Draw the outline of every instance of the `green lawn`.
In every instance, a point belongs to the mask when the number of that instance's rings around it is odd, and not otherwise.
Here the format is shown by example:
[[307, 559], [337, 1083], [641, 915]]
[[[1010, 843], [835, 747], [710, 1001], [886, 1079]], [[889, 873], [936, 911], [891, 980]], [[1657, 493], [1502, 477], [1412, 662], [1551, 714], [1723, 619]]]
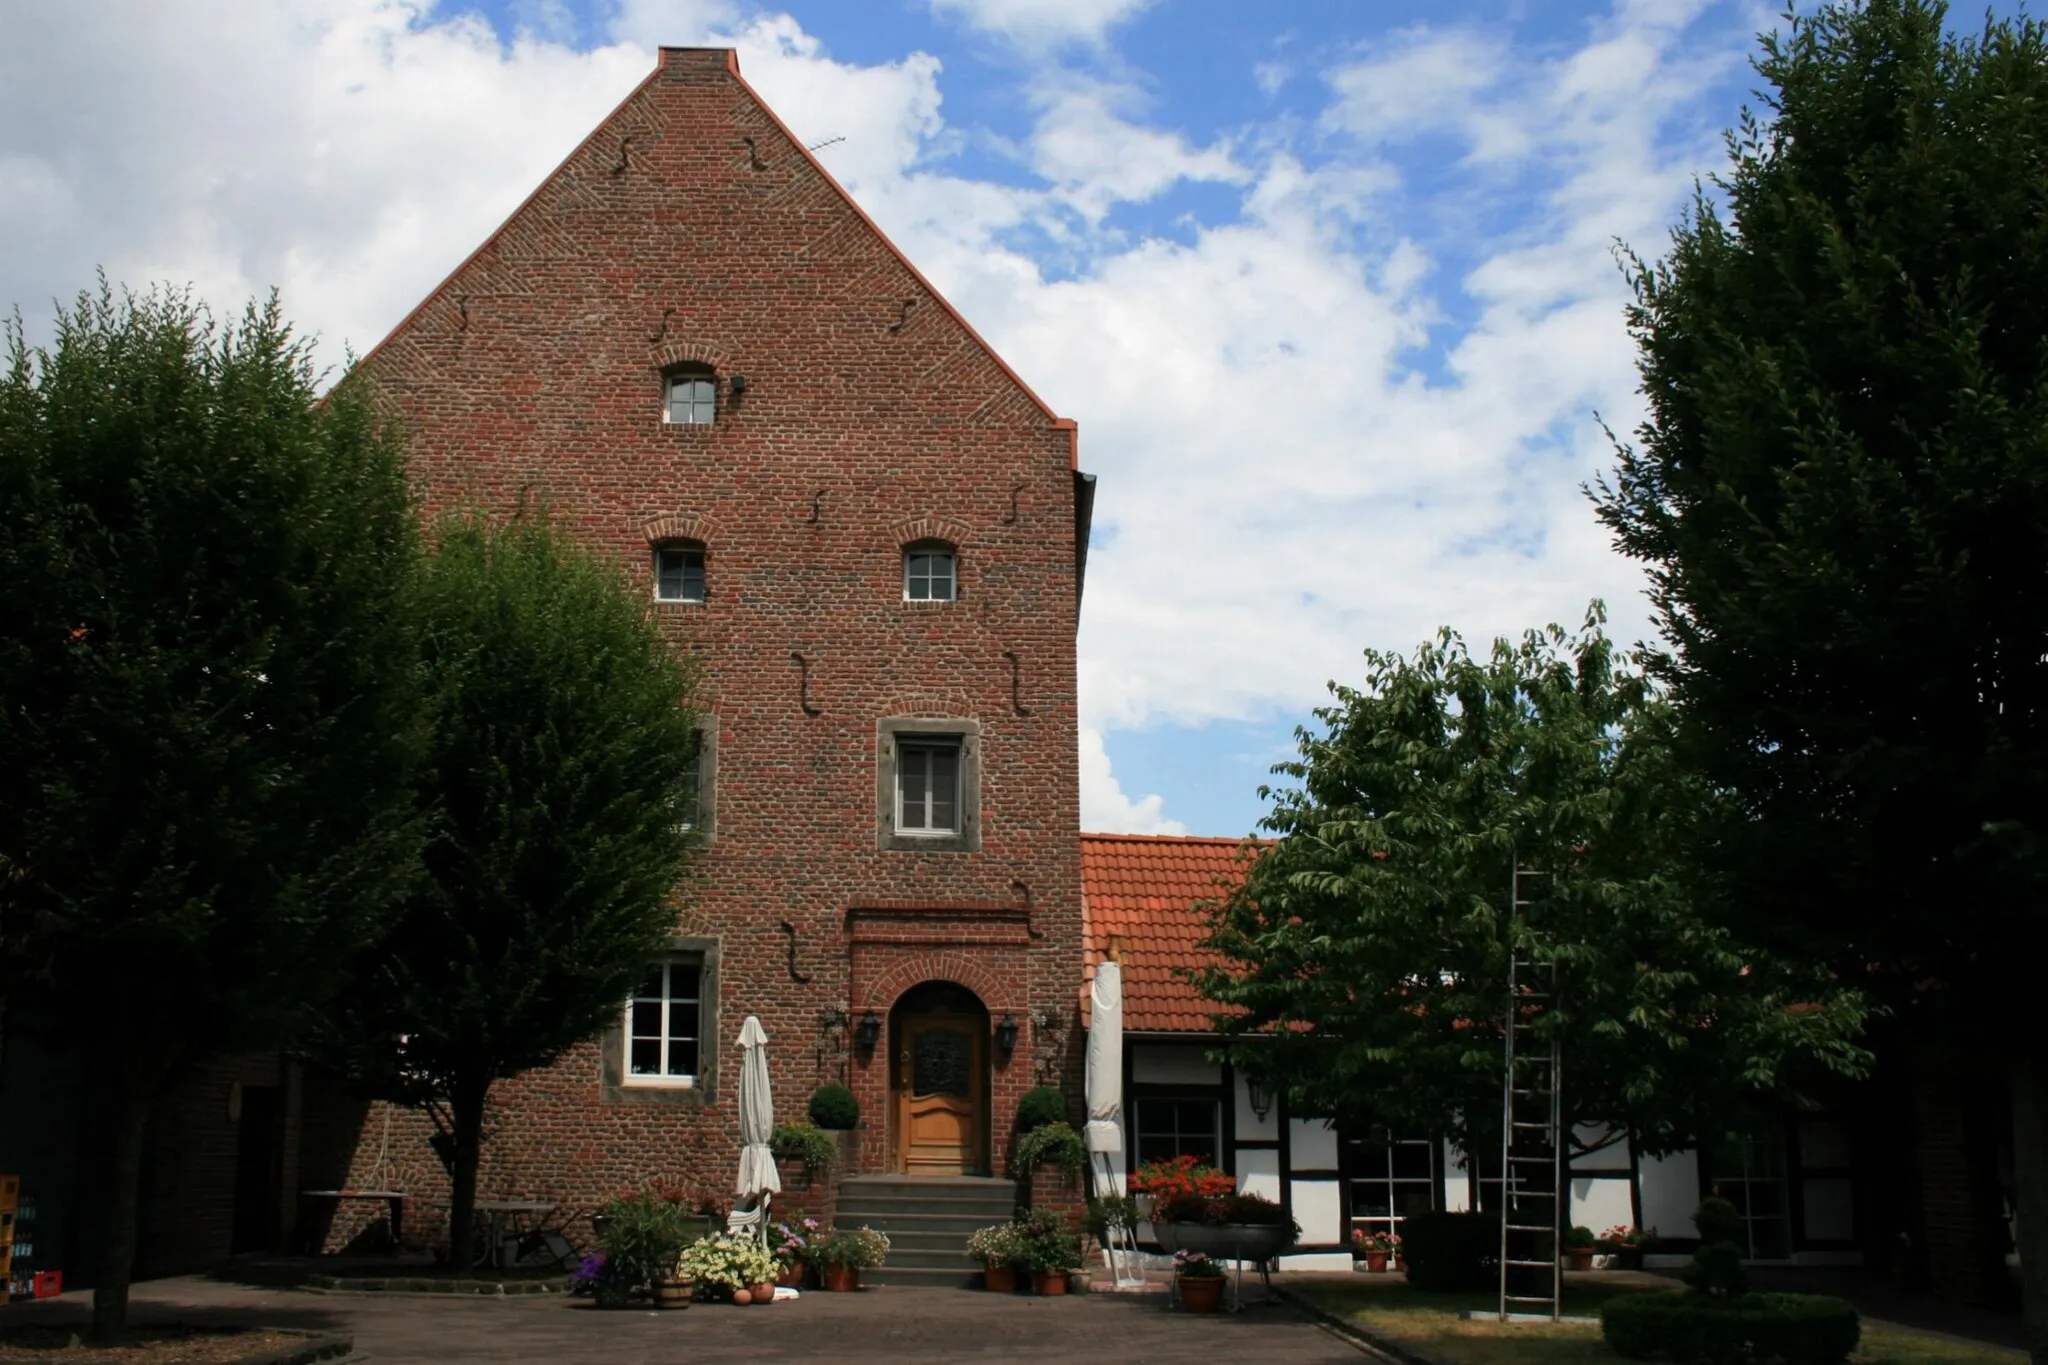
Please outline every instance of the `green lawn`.
[[[1492, 1295], [1423, 1293], [1388, 1275], [1371, 1278], [1290, 1281], [1289, 1288], [1328, 1312], [1356, 1322], [1377, 1335], [1390, 1337], [1448, 1365], [1621, 1365], [1601, 1339], [1597, 1323], [1503, 1324], [1495, 1320], [1460, 1318], [1465, 1309], [1491, 1311], [1496, 1305]], [[1991, 1346], [1963, 1343], [1866, 1322], [1855, 1360], [1872, 1365], [2014, 1365], [2025, 1360], [2023, 1353]], [[1622, 1294], [1642, 1291], [1639, 1286], [1568, 1284], [1563, 1310], [1566, 1314], [1597, 1318], [1602, 1304]]]

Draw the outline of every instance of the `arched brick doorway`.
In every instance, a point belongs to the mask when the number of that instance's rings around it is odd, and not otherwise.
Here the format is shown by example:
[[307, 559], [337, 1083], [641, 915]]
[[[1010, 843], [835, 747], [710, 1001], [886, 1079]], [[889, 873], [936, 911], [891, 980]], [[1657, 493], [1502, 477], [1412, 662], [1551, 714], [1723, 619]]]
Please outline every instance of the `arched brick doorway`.
[[950, 981], [928, 981], [904, 993], [891, 1009], [889, 1020], [889, 1103], [891, 1170], [919, 1176], [976, 1176], [989, 1174], [992, 1127], [989, 1011], [974, 991]]

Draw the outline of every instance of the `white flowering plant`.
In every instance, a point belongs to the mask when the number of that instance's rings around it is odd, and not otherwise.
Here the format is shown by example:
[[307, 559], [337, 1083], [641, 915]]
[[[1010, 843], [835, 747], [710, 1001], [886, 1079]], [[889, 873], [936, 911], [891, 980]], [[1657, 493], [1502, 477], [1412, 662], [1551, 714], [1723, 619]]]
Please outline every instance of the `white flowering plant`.
[[681, 1252], [677, 1265], [677, 1277], [700, 1286], [713, 1286], [736, 1290], [774, 1282], [777, 1277], [776, 1259], [754, 1236], [726, 1233], [701, 1239]]

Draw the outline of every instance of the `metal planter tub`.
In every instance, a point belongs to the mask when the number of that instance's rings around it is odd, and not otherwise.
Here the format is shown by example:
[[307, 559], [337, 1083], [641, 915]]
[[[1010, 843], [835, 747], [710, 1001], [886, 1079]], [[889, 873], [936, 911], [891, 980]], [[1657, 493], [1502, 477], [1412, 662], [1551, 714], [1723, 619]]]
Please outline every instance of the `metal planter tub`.
[[1153, 1222], [1154, 1237], [1162, 1249], [1169, 1253], [1182, 1250], [1197, 1251], [1219, 1260], [1235, 1260], [1263, 1264], [1283, 1252], [1293, 1242], [1292, 1229], [1284, 1224], [1235, 1224], [1213, 1225], [1190, 1223]]

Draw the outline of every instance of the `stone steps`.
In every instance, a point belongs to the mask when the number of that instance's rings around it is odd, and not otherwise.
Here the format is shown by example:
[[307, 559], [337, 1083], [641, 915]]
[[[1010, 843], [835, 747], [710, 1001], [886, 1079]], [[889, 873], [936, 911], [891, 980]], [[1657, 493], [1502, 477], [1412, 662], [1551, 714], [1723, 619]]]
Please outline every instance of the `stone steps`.
[[841, 1184], [836, 1203], [836, 1222], [842, 1226], [868, 1226], [889, 1236], [892, 1248], [885, 1266], [861, 1272], [865, 1283], [939, 1286], [974, 1284], [979, 1269], [966, 1256], [967, 1237], [976, 1229], [1011, 1220], [1015, 1210], [1016, 1190], [1013, 1181], [976, 1178], [855, 1177]]

